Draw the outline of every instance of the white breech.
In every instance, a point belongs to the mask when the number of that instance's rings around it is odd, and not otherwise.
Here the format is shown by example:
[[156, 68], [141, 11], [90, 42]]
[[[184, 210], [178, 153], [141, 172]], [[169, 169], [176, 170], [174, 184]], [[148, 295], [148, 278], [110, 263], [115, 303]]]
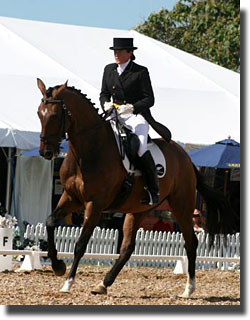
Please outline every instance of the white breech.
[[126, 127], [130, 129], [132, 132], [138, 136], [140, 143], [139, 149], [138, 152], [139, 157], [141, 157], [147, 150], [147, 142], [149, 127], [149, 125], [142, 115], [138, 114], [139, 115], [129, 114], [124, 114], [119, 116], [119, 119], [121, 123], [126, 125]]

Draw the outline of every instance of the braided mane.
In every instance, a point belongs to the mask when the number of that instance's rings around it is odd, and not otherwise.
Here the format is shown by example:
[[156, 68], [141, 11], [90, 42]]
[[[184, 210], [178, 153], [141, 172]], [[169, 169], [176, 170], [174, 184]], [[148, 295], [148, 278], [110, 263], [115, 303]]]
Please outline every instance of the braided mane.
[[69, 87], [66, 88], [80, 95], [86, 100], [92, 104], [92, 106], [93, 106], [96, 104], [92, 102], [90, 98], [87, 98], [87, 94], [83, 94], [80, 89], [77, 89], [73, 86]]
[[[73, 86], [68, 86], [67, 89], [74, 92], [75, 93], [76, 93], [82, 97], [84, 98], [84, 100], [91, 104], [97, 112], [98, 114], [99, 109], [94, 107], [95, 103], [92, 102], [90, 98], [87, 98], [87, 94], [82, 93], [80, 89], [77, 89]], [[61, 86], [59, 85], [57, 85], [53, 87], [49, 87], [46, 91], [46, 95], [48, 98], [52, 97], [52, 94], [53, 90], [57, 89]]]

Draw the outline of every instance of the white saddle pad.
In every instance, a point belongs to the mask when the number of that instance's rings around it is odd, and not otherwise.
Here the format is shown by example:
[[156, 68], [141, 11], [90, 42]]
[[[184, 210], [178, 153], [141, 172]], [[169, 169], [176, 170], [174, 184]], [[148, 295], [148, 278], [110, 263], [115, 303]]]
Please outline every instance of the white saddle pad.
[[[148, 150], [150, 151], [153, 158], [156, 166], [157, 172], [159, 178], [163, 178], [165, 176], [166, 170], [166, 161], [164, 156], [157, 144], [156, 145], [153, 141], [149, 143], [148, 144]], [[123, 164], [127, 172], [132, 173], [136, 176], [141, 176], [142, 174], [140, 170], [134, 169], [134, 167], [130, 162], [127, 156], [126, 154], [123, 160]], [[118, 132], [115, 123], [112, 121], [110, 121], [116, 140], [120, 153], [121, 153], [119, 141]]]

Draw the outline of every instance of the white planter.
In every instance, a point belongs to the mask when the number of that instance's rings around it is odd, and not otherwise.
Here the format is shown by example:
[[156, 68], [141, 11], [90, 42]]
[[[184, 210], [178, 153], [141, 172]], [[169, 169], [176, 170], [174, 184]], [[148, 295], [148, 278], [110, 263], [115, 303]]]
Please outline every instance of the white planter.
[[[12, 250], [13, 237], [13, 233], [12, 228], [0, 228], [0, 253], [2, 249], [3, 250]], [[7, 270], [12, 270], [12, 255], [0, 255], [0, 272]]]

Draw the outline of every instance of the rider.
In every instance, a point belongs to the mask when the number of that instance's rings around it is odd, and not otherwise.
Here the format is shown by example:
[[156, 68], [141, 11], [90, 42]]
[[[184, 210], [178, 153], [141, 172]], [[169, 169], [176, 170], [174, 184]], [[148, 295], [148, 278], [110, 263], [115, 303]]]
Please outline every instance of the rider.
[[133, 44], [133, 38], [113, 38], [113, 46], [109, 48], [114, 51], [114, 55], [116, 63], [110, 64], [105, 67], [102, 82], [102, 86], [100, 96], [101, 105], [105, 112], [109, 112], [115, 106], [117, 109], [119, 121], [124, 124], [136, 134], [140, 140], [140, 144], [138, 152], [140, 167], [146, 180], [147, 188], [151, 195], [151, 203], [155, 203], [159, 202], [159, 183], [155, 163], [149, 150], [147, 150], [147, 141], [149, 125], [145, 118], [152, 118], [149, 109], [154, 103], [154, 96], [148, 71], [146, 67], [137, 64], [133, 62], [135, 58], [133, 51], [137, 49]]

